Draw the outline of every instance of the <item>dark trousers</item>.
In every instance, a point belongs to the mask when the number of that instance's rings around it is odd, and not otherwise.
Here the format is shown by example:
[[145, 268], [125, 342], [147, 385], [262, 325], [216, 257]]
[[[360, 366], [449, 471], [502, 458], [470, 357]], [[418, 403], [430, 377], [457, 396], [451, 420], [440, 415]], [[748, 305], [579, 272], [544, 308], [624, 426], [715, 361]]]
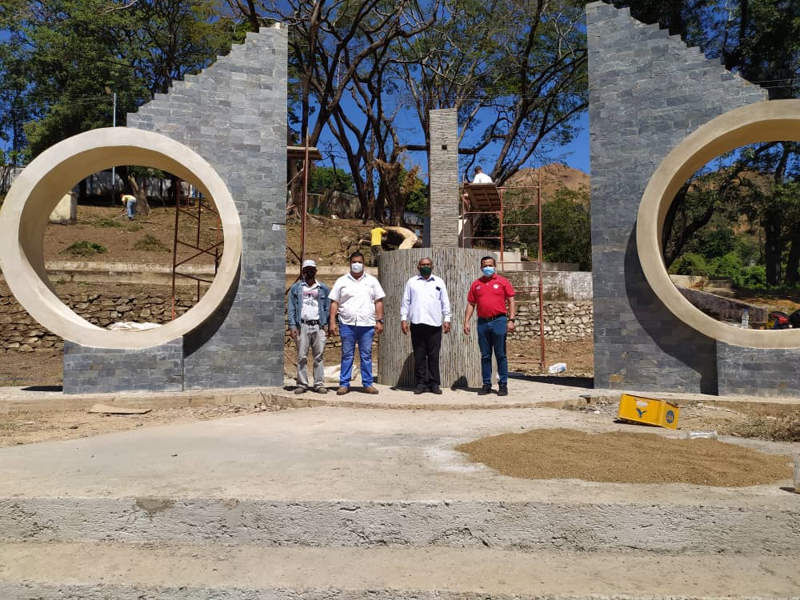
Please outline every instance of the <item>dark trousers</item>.
[[441, 386], [439, 360], [442, 337], [442, 326], [437, 327], [424, 324], [412, 324], [410, 327], [415, 367], [415, 382], [417, 386]]

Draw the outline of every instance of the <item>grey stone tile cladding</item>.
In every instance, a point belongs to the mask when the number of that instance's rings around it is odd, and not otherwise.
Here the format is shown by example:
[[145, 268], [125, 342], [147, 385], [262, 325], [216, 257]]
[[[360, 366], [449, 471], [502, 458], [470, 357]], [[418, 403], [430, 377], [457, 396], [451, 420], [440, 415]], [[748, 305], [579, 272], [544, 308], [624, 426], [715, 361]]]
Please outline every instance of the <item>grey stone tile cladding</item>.
[[[283, 380], [286, 153], [287, 31], [285, 27], [248, 33], [246, 41], [197, 75], [188, 75], [184, 82], [175, 82], [168, 94], [156, 94], [155, 99], [127, 117], [127, 126], [162, 133], [192, 148], [210, 163], [226, 183], [236, 203], [243, 229], [243, 250], [238, 284], [216, 316], [179, 342], [183, 348], [181, 381], [176, 388], [173, 378], [156, 368], [137, 380], [126, 380], [124, 351], [96, 351], [92, 362], [110, 378], [124, 380], [128, 389], [193, 389], [280, 385]], [[76, 392], [107, 391], [109, 384], [95, 378], [73, 375], [70, 370], [84, 350], [74, 345], [65, 349], [65, 387]], [[136, 357], [150, 353], [152, 365], [164, 356], [165, 346], [135, 353]]]
[[458, 171], [458, 118], [456, 109], [439, 109], [430, 111], [430, 145], [429, 158], [430, 180], [430, 245], [438, 247], [458, 247], [459, 192]]
[[731, 109], [767, 99], [765, 91], [726, 71], [717, 61], [707, 60], [698, 49], [687, 47], [678, 36], [670, 36], [655, 25], [644, 25], [631, 17], [628, 9], [618, 9], [602, 2], [594, 2], [586, 7], [589, 54], [592, 227], [594, 305], [595, 387], [718, 393], [717, 343], [688, 327], [670, 313], [653, 293], [640, 268], [635, 239], [636, 218], [641, 196], [653, 171], [673, 147], [699, 126]]

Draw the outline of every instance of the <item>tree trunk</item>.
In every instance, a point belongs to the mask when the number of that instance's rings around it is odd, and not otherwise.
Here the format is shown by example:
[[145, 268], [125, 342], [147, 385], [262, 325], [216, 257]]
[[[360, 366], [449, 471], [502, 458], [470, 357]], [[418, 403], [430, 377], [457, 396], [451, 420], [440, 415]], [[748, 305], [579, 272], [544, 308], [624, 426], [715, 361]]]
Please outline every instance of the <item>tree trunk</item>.
[[444, 279], [450, 300], [452, 313], [451, 332], [443, 336], [440, 357], [441, 387], [467, 387], [478, 388], [482, 385], [480, 358], [480, 353], [477, 342], [477, 329], [476, 316], [472, 319], [470, 336], [465, 336], [463, 332], [463, 319], [466, 307], [466, 296], [472, 282], [479, 274], [480, 258], [486, 254], [485, 249], [441, 248], [414, 248], [416, 249], [388, 251], [381, 255], [379, 278], [386, 293], [385, 306], [386, 328], [379, 341], [379, 382], [388, 385], [410, 387], [414, 385], [414, 366], [410, 335], [403, 335], [400, 326], [400, 305], [405, 282], [416, 273], [417, 262], [424, 257], [431, 257], [435, 274]]
[[765, 248], [766, 280], [768, 285], [779, 285], [781, 277], [781, 261], [783, 244], [781, 240], [781, 222], [780, 215], [772, 213], [766, 216], [763, 224], [765, 236]]
[[793, 225], [790, 237], [791, 244], [786, 267], [786, 271], [784, 275], [784, 280], [787, 285], [796, 285], [800, 279], [800, 274], [798, 270], [800, 266], [800, 225]]

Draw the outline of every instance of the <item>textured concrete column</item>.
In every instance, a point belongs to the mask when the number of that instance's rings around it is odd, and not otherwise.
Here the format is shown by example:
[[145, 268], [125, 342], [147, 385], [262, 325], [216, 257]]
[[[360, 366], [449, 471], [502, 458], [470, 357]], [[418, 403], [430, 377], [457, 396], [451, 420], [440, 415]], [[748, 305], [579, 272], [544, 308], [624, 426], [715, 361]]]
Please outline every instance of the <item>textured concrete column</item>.
[[466, 298], [470, 285], [479, 274], [480, 259], [487, 253], [482, 249], [436, 248], [429, 249], [421, 248], [383, 253], [381, 258], [380, 271], [380, 280], [387, 293], [385, 300], [386, 328], [380, 341], [379, 370], [379, 383], [394, 386], [414, 386], [414, 373], [413, 351], [409, 335], [403, 335], [400, 326], [400, 308], [405, 282], [417, 273], [417, 264], [422, 257], [431, 257], [435, 273], [445, 281], [451, 304], [452, 317], [450, 334], [443, 335], [440, 356], [441, 387], [478, 388], [482, 385], [480, 358], [477, 337], [476, 315], [473, 316], [472, 329], [469, 338], [463, 334], [463, 319], [466, 307]]
[[697, 127], [732, 109], [766, 99], [766, 92], [724, 69], [718, 61], [707, 60], [699, 49], [687, 47], [678, 36], [670, 36], [656, 25], [645, 25], [631, 18], [628, 8], [618, 9], [602, 2], [594, 2], [586, 7], [589, 52], [593, 262], [595, 383], [597, 387], [675, 390], [714, 393], [718, 391], [716, 343], [675, 318], [652, 291], [643, 274], [638, 257], [635, 235], [637, 210], [648, 179], [667, 153]]
[[458, 247], [459, 234], [458, 229], [459, 212], [458, 181], [458, 117], [456, 109], [430, 110], [430, 139], [429, 162], [430, 192], [430, 247]]

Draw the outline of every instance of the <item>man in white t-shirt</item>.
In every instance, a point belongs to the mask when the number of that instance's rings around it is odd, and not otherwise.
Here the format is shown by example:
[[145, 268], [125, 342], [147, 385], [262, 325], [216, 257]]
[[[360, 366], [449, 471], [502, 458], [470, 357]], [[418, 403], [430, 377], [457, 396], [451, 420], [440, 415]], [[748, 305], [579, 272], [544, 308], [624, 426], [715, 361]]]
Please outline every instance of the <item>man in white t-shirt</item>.
[[476, 166], [474, 172], [473, 184], [489, 184], [493, 183], [492, 178], [484, 172], [480, 166]]
[[377, 388], [373, 385], [372, 362], [372, 344], [375, 333], [382, 333], [384, 325], [384, 291], [376, 277], [364, 272], [364, 256], [359, 252], [355, 252], [350, 255], [350, 271], [335, 282], [330, 294], [330, 311], [329, 334], [334, 336], [341, 333], [342, 341], [342, 349], [340, 375], [340, 384], [336, 394], [341, 395], [349, 392], [355, 346], [359, 347], [361, 377], [364, 392], [371, 394], [379, 394]]

